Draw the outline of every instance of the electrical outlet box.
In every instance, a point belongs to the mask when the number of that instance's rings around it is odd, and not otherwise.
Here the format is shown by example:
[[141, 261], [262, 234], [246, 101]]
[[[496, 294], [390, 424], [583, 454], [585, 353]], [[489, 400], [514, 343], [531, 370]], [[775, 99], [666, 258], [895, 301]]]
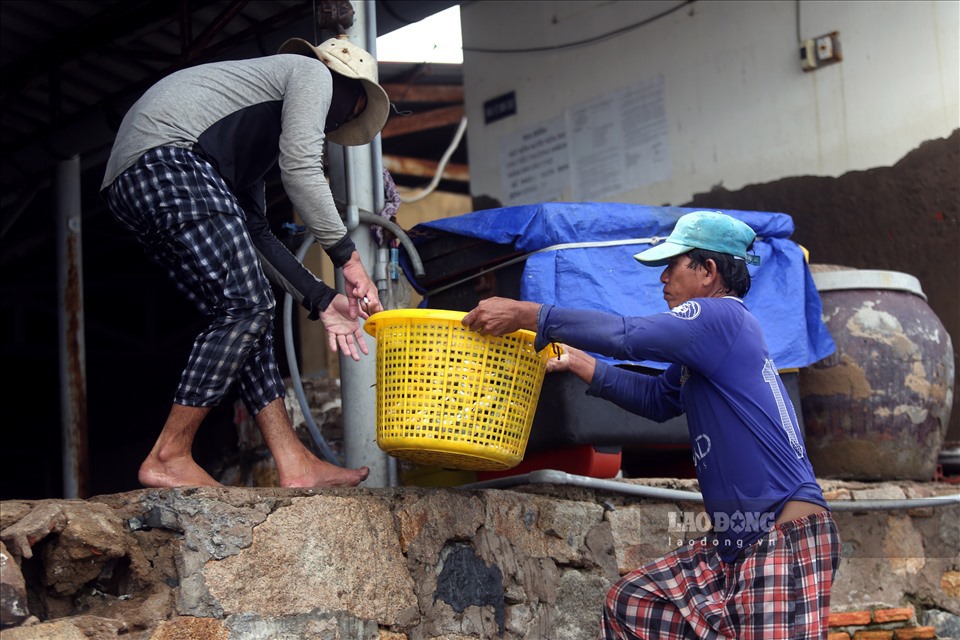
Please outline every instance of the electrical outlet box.
[[801, 69], [806, 72], [841, 61], [842, 55], [840, 44], [839, 32], [834, 32], [803, 41], [800, 48]]

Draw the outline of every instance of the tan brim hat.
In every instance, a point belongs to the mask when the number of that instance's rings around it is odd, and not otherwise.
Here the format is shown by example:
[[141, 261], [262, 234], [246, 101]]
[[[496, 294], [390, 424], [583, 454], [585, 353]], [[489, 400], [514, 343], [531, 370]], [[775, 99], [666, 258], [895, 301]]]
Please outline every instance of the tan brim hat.
[[326, 137], [332, 142], [347, 146], [354, 146], [367, 144], [383, 129], [389, 116], [390, 102], [385, 90], [378, 84], [378, 65], [373, 56], [368, 52], [345, 39], [332, 38], [316, 46], [301, 38], [292, 38], [283, 43], [278, 52], [314, 56], [326, 65], [330, 70], [346, 77], [360, 80], [366, 92], [367, 104], [363, 111], [355, 118], [346, 122], [337, 129], [328, 133]]

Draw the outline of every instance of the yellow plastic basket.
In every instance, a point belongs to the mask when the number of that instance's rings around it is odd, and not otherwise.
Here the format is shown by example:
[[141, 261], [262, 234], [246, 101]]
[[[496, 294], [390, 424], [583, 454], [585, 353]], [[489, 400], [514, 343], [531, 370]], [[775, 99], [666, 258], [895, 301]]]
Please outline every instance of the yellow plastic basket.
[[463, 312], [422, 309], [401, 309], [380, 312], [367, 319], [364, 329], [376, 339], [377, 442], [379, 447], [393, 457], [425, 465], [462, 470], [503, 470], [518, 465], [524, 455], [544, 376], [547, 350], [537, 353], [534, 348], [534, 332], [521, 331], [501, 337], [483, 336], [462, 326]]

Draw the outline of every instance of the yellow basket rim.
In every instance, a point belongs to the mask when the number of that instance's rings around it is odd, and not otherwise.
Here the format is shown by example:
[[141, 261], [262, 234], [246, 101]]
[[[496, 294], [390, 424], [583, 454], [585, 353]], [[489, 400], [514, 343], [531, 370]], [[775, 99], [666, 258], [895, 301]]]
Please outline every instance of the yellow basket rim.
[[[420, 319], [453, 321], [459, 324], [467, 314], [466, 312], [440, 309], [395, 309], [382, 311], [371, 315], [365, 322], [363, 328], [371, 336], [376, 337], [376, 330], [378, 322], [399, 319]], [[537, 333], [522, 329], [508, 335], [514, 335], [523, 336], [531, 339], [535, 338]], [[469, 330], [465, 326], [463, 330]]]

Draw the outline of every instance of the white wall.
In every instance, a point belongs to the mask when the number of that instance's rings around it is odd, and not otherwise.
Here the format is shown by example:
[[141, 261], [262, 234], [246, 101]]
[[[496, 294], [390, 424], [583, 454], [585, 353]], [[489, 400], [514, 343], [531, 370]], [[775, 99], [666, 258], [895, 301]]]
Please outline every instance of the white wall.
[[[891, 165], [924, 140], [945, 137], [960, 125], [960, 2], [924, 0], [880, 1], [700, 0], [646, 25], [588, 45], [545, 52], [489, 53], [470, 49], [522, 49], [554, 46], [599, 36], [639, 22], [681, 4], [677, 1], [612, 1], [485, 0], [461, 5], [471, 190], [514, 205], [501, 182], [504, 148], [517, 148], [522, 135], [544, 126], [565, 129], [572, 165], [559, 185], [543, 179], [534, 200], [577, 200], [584, 182], [585, 151], [574, 144], [571, 111], [593, 99], [620, 95], [627, 88], [662, 86], [648, 95], [664, 109], [665, 122], [658, 140], [664, 163], [656, 172], [649, 168], [591, 199], [652, 204], [680, 204], [720, 183], [729, 190], [795, 175], [837, 176], [849, 171]], [[843, 61], [808, 73], [800, 69], [797, 8], [801, 38], [811, 38], [839, 30]], [[516, 92], [517, 114], [485, 125], [483, 102], [511, 91]], [[628, 133], [616, 124], [603, 144], [615, 148]]]

